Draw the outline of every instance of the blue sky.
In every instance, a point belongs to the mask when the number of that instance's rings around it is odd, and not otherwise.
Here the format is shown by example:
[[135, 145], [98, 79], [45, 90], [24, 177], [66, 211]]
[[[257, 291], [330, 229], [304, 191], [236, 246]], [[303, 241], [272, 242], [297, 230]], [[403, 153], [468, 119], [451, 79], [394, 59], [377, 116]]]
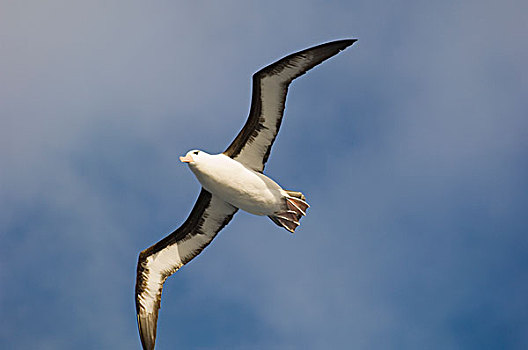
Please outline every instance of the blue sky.
[[524, 349], [528, 347], [528, 161], [528, 78], [527, 3], [523, 1], [334, 1], [222, 1], [1, 1], [0, 10], [0, 169], [0, 349], [139, 349], [133, 294], [137, 254], [167, 234], [185, 219], [200, 189], [190, 170], [177, 159], [192, 148], [221, 153], [244, 124], [249, 105], [251, 73], [285, 55], [328, 40], [356, 37], [359, 43], [294, 82], [287, 101], [286, 116], [265, 172], [287, 189], [304, 191], [312, 207], [294, 237], [267, 219], [240, 212], [206, 251], [166, 282], [159, 321], [157, 349], [395, 349]]

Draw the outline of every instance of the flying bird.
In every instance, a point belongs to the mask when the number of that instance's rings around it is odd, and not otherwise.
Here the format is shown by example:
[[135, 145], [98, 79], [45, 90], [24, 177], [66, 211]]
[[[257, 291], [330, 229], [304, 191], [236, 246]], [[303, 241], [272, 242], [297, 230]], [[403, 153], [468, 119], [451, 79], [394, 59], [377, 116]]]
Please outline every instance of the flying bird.
[[235, 213], [240, 209], [256, 215], [267, 216], [276, 224], [293, 233], [299, 225], [299, 220], [305, 215], [309, 206], [304, 195], [300, 192], [284, 190], [274, 181], [262, 173], [281, 123], [289, 84], [304, 73], [353, 44], [355, 39], [329, 42], [291, 54], [260, 70], [253, 75], [251, 107], [247, 121], [237, 136], [223, 153], [213, 155], [200, 150], [192, 150], [179, 159], [187, 164], [203, 187], [189, 216], [181, 226], [160, 241], [140, 253], [137, 268], [137, 277], [135, 290], [137, 319], [141, 342], [144, 350], [153, 350], [155, 345], [157, 322], [163, 285], [166, 279], [199, 254], [215, 237], [220, 230], [229, 223]]

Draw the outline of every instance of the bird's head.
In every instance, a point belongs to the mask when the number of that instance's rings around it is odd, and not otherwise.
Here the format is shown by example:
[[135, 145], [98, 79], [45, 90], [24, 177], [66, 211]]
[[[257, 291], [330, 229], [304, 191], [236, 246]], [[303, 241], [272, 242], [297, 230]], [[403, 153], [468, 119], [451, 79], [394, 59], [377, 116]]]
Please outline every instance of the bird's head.
[[206, 158], [208, 154], [206, 152], [199, 150], [192, 150], [186, 153], [186, 155], [182, 157], [180, 157], [180, 161], [186, 163], [190, 165], [194, 165], [200, 162], [205, 156]]

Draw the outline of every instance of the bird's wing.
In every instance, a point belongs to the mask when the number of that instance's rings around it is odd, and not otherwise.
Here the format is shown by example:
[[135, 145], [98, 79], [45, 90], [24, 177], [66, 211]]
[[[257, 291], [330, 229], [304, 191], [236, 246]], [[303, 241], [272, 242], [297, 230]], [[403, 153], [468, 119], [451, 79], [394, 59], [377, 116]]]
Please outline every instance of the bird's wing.
[[154, 350], [158, 314], [161, 298], [163, 283], [170, 276], [200, 253], [213, 239], [217, 234], [231, 219], [238, 209], [208, 192], [203, 188], [188, 218], [180, 227], [157, 243], [140, 253], [137, 266], [136, 295], [136, 306], [138, 326], [141, 340], [144, 350]]
[[353, 44], [355, 39], [335, 41], [323, 44], [289, 55], [253, 74], [252, 100], [249, 115], [245, 125], [224, 153], [228, 156], [240, 162], [246, 166], [256, 171], [262, 171], [270, 153], [271, 148], [279, 129], [283, 115], [288, 87], [293, 80], [302, 75], [315, 66], [338, 53]]

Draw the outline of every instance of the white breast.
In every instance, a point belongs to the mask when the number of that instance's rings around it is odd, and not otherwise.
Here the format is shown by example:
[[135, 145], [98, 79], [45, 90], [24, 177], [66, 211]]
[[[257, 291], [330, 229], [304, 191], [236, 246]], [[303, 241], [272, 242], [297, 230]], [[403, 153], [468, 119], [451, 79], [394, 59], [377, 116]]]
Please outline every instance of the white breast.
[[279, 185], [266, 176], [247, 168], [240, 163], [222, 154], [216, 155], [208, 155], [197, 162], [189, 164], [191, 169], [204, 188], [234, 206], [250, 213], [258, 215], [270, 215], [279, 211], [284, 210], [284, 202], [283, 198], [285, 193]]

